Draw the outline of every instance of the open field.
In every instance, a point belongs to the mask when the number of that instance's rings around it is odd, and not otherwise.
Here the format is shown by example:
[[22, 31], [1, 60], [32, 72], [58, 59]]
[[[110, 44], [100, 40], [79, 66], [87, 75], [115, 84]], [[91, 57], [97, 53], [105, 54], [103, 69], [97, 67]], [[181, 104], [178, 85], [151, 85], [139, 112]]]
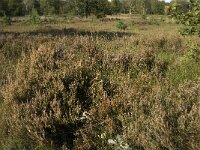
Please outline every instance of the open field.
[[[42, 149], [97, 149], [164, 150], [200, 150], [200, 38], [195, 36], [180, 36], [178, 30], [181, 26], [165, 16], [149, 16], [147, 20], [141, 19], [140, 15], [121, 15], [119, 16], [112, 16], [102, 19], [96, 19], [92, 17], [86, 19], [74, 18], [68, 19], [60, 17], [51, 22], [36, 26], [24, 23], [26, 18], [16, 18], [16, 22], [9, 26], [0, 24], [0, 138], [0, 149]], [[124, 30], [120, 30], [116, 26], [119, 19], [129, 26]]]

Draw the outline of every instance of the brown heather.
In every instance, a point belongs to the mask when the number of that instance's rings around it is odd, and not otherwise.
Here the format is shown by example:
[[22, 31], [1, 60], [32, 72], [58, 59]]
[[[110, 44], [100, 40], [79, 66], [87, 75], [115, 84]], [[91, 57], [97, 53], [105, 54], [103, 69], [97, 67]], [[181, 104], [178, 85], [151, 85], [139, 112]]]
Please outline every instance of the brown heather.
[[[188, 56], [188, 40], [175, 34], [150, 36], [146, 35], [126, 35], [121, 36], [117, 35], [111, 37], [102, 35], [73, 34], [65, 29], [59, 35], [55, 36], [49, 33], [40, 35], [34, 34], [14, 34], [7, 33], [0, 35], [0, 67], [2, 74], [0, 74], [1, 91], [0, 102], [2, 103], [0, 109], [0, 149], [82, 149], [86, 150], [91, 149], [107, 150], [118, 149], [124, 149], [123, 144], [128, 145], [130, 150], [198, 150], [200, 147], [200, 79], [199, 62], [194, 60]], [[108, 143], [109, 138], [118, 141], [118, 145], [113, 145]], [[200, 38], [192, 37], [194, 43], [198, 43]], [[120, 141], [123, 143], [121, 147], [119, 145]]]

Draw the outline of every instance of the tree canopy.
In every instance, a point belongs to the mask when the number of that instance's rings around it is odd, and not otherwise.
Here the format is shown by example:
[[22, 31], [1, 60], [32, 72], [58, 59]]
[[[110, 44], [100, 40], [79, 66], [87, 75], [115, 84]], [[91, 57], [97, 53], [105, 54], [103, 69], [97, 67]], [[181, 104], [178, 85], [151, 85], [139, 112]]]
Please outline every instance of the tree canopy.
[[163, 14], [164, 12], [165, 3], [164, 1], [156, 0], [110, 0], [112, 1], [106, 0], [0, 0], [0, 15], [2, 16], [5, 14], [9, 16], [19, 16], [28, 15], [32, 12], [31, 11], [33, 8], [37, 10], [40, 15], [62, 14], [68, 14], [68, 13], [76, 15], [83, 16], [87, 17], [92, 14], [96, 15], [98, 17], [102, 17], [108, 14], [127, 13], [142, 13], [145, 9], [146, 13], [153, 14]]

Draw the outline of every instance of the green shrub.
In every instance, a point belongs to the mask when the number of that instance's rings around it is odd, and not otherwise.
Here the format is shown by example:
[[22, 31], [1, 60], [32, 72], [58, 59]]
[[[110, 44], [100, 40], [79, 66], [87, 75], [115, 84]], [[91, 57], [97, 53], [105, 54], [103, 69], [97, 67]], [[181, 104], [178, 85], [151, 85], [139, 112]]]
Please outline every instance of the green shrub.
[[94, 15], [99, 19], [100, 18], [104, 18], [106, 16], [104, 12], [98, 12]]
[[200, 64], [196, 62], [193, 61], [195, 60], [190, 60], [186, 59], [187, 61], [186, 60], [185, 62], [185, 58], [183, 58], [184, 60], [180, 60], [183, 61], [170, 67], [169, 71], [167, 73], [167, 78], [171, 81], [171, 85], [177, 86], [183, 82], [189, 80], [196, 80], [198, 79], [200, 75], [200, 71], [199, 68]]
[[200, 8], [200, 1], [198, 0], [189, 0], [187, 11], [184, 11], [176, 2], [172, 9], [171, 16], [175, 18], [177, 20], [177, 24], [178, 23], [185, 25], [185, 28], [181, 29], [179, 32], [184, 35], [189, 35], [198, 34], [199, 36], [200, 30], [200, 26], [199, 28], [200, 20], [200, 12], [199, 14]]
[[4, 15], [2, 19], [2, 23], [6, 25], [11, 25], [11, 18], [5, 15]]
[[43, 23], [50, 24], [54, 24], [58, 22], [58, 19], [57, 21], [56, 16], [47, 16], [49, 17], [45, 17], [45, 20], [44, 18]]
[[1, 104], [3, 103], [3, 98], [1, 94], [0, 95], [0, 106], [1, 108]]
[[193, 45], [189, 46], [189, 49], [185, 51], [185, 54], [184, 54], [177, 59], [176, 58], [176, 63], [171, 66], [168, 73], [168, 77], [172, 82], [172, 84], [176, 85], [176, 86], [185, 81], [190, 80], [197, 80], [200, 75], [200, 69], [199, 71], [200, 61], [200, 53], [199, 46], [197, 45], [191, 44]]
[[123, 21], [118, 21], [116, 25], [117, 28], [121, 30], [126, 30], [128, 26], [127, 27], [127, 23], [126, 25]]
[[165, 22], [166, 18], [163, 16], [161, 17], [160, 18], [160, 22]]
[[147, 15], [146, 11], [143, 11], [142, 16], [141, 14], [142, 19], [146, 20], [147, 19]]
[[74, 14], [73, 14], [67, 13], [69, 14], [64, 15], [64, 20], [70, 21], [71, 20], [74, 18]]
[[41, 20], [39, 15], [36, 9], [34, 7], [31, 12], [30, 20], [32, 24], [38, 25], [41, 24]]
[[160, 25], [160, 22], [158, 21], [159, 20], [153, 17], [151, 17], [149, 21], [149, 24], [154, 25]]
[[195, 62], [200, 62], [200, 47], [197, 45], [193, 45], [189, 48], [191, 49], [184, 55], [185, 59], [188, 59]]
[[184, 27], [186, 28], [181, 28], [179, 29], [179, 33], [182, 35], [191, 35], [195, 34], [196, 31], [194, 27], [186, 27], [188, 28]]
[[130, 23], [131, 26], [134, 26], [135, 25], [135, 21], [133, 19]]

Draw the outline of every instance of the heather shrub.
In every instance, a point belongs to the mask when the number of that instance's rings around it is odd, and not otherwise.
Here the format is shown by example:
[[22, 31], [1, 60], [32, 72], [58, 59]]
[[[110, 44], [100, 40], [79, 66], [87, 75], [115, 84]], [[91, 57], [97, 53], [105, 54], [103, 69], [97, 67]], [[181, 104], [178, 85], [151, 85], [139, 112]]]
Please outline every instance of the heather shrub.
[[6, 59], [12, 60], [13, 61], [19, 58], [21, 54], [22, 51], [20, 43], [21, 45], [22, 43], [22, 41], [20, 40], [14, 42], [18, 42], [15, 44], [16, 43], [12, 43], [4, 42], [4, 44], [1, 50], [2, 54], [5, 58]]
[[198, 149], [199, 145], [199, 123], [200, 119], [199, 108], [199, 81], [195, 82], [188, 82], [178, 85], [180, 86], [169, 91], [169, 85], [165, 84], [163, 86], [154, 81], [154, 78], [150, 75], [142, 74], [138, 75], [137, 79], [133, 79], [126, 81], [124, 87], [124, 91], [129, 95], [127, 109], [130, 110], [123, 114], [123, 123], [126, 127], [126, 131], [123, 135], [123, 141], [128, 144], [130, 149], [154, 149], [152, 150], [161, 149]]
[[189, 81], [179, 85], [178, 89], [176, 89], [172, 90], [166, 100], [165, 107], [167, 112], [164, 118], [168, 128], [170, 129], [169, 136], [170, 136], [169, 140], [174, 149], [198, 149], [200, 146], [200, 139], [199, 135], [200, 131], [200, 127], [198, 122], [200, 121], [200, 113], [199, 109], [200, 107], [199, 103], [200, 93], [200, 86], [199, 79], [197, 82], [193, 82]]
[[101, 134], [105, 134], [107, 138], [120, 133], [122, 129], [121, 122], [118, 118], [117, 110], [118, 106], [117, 98], [119, 92], [116, 83], [106, 76], [102, 76], [101, 72], [103, 68], [101, 64], [103, 55], [98, 48], [90, 44], [86, 48], [79, 46], [77, 40], [72, 49], [68, 46], [64, 47], [61, 45], [53, 44], [52, 46], [42, 45], [37, 50], [32, 52], [29, 56], [24, 57], [18, 64], [16, 68], [16, 80], [11, 81], [3, 93], [6, 102], [12, 106], [14, 123], [17, 127], [21, 127], [25, 128], [31, 138], [56, 148], [64, 146], [70, 149], [74, 147], [86, 149], [92, 148], [96, 149], [99, 145], [103, 145], [106, 147], [105, 139], [101, 140]]
[[153, 69], [153, 74], [156, 75], [157, 78], [160, 79], [165, 78], [167, 73], [169, 69], [170, 63], [168, 60], [163, 60], [157, 59], [155, 62], [154, 71]]
[[165, 52], [170, 52], [175, 53], [183, 51], [187, 48], [186, 44], [182, 37], [175, 35], [163, 35], [155, 36], [153, 39], [151, 36], [145, 35], [147, 36], [142, 36], [138, 38], [134, 38], [131, 42], [135, 42], [133, 43], [140, 48], [140, 50], [146, 49], [148, 48], [153, 50], [154, 51], [160, 51], [158, 50]]
[[135, 63], [139, 70], [146, 70], [151, 71], [153, 68], [155, 64], [155, 52], [151, 50], [144, 50], [137, 52], [134, 57], [134, 59]]
[[162, 104], [161, 99], [160, 101], [162, 91], [161, 90], [161, 86], [155, 82], [154, 77], [151, 77], [153, 76], [146, 74], [142, 73], [137, 76], [137, 79], [133, 79], [128, 81], [126, 81], [130, 83], [126, 85], [126, 92], [129, 96], [129, 104], [128, 106], [129, 108], [126, 115], [124, 117], [124, 121], [123, 121], [126, 125], [126, 133], [124, 133], [124, 137], [126, 142], [129, 145], [130, 149], [160, 149], [161, 147], [165, 147], [168, 142], [167, 136], [168, 132], [167, 127], [165, 130], [165, 126], [163, 123], [163, 117], [165, 113], [162, 109]]
[[132, 67], [133, 63], [133, 53], [128, 52], [124, 53], [126, 52], [118, 52], [117, 54], [115, 53], [107, 54], [109, 55], [105, 56], [104, 64], [103, 64], [105, 68], [105, 72], [107, 70], [110, 72], [121, 72], [125, 73], [129, 72]]
[[10, 110], [10, 105], [8, 105], [4, 103], [0, 103], [0, 134], [0, 148], [5, 150], [12, 149], [18, 150], [25, 149], [36, 149], [41, 150], [45, 148], [34, 140], [30, 138], [26, 129], [21, 126], [15, 126], [14, 122], [13, 121], [12, 113], [13, 113], [11, 109]]
[[[153, 149], [199, 149], [199, 77], [198, 44], [186, 49], [185, 39], [181, 37], [172, 35], [163, 35], [154, 37], [148, 36], [115, 37], [112, 40], [102, 37], [82, 35], [62, 34], [56, 37], [57, 33], [44, 31], [44, 33], [36, 34], [16, 34], [15, 36], [8, 34], [0, 35], [0, 72], [0, 87], [2, 98], [0, 95], [0, 149], [98, 149]], [[194, 43], [198, 43], [199, 39], [192, 38]]]
[[27, 54], [33, 50], [31, 49], [37, 49], [41, 43], [44, 43], [53, 39], [54, 38], [47, 35], [45, 36], [28, 36], [28, 34], [23, 34], [15, 35], [17, 36], [7, 34], [7, 35], [2, 34], [1, 36], [0, 34], [0, 72], [1, 70], [0, 77], [0, 87], [2, 87], [2, 84], [5, 83], [8, 75], [14, 77], [15, 75], [15, 67], [22, 54], [26, 55]]

